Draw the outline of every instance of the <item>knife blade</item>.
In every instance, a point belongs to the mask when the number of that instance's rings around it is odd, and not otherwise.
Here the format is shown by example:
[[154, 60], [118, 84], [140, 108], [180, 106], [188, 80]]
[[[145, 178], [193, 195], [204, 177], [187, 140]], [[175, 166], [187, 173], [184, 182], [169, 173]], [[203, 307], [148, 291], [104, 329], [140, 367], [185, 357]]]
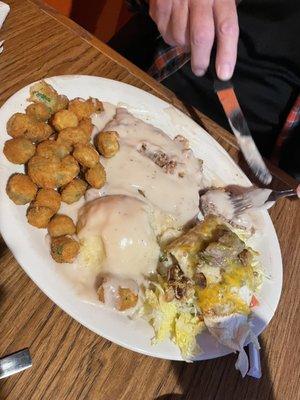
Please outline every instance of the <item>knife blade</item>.
[[272, 176], [267, 167], [262, 157], [257, 148], [252, 136], [245, 118], [238, 101], [231, 81], [222, 81], [215, 77], [214, 78], [214, 88], [221, 103], [231, 128], [236, 138], [242, 153], [252, 171], [259, 180], [267, 186], [272, 180]]

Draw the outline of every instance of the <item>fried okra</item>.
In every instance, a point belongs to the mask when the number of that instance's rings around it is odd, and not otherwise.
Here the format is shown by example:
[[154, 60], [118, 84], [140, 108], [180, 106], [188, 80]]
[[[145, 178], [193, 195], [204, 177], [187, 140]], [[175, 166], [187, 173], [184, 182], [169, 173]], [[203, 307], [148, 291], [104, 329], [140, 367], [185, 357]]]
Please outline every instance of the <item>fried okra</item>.
[[57, 174], [60, 169], [60, 161], [57, 157], [49, 159], [39, 156], [34, 156], [29, 160], [28, 167], [28, 174], [34, 183], [36, 183], [39, 187], [46, 188], [53, 188], [57, 187]]
[[11, 116], [7, 123], [7, 133], [14, 138], [16, 138], [24, 135], [28, 128], [28, 126], [31, 121], [30, 117], [28, 115], [20, 113], [16, 113]]
[[91, 138], [91, 136], [93, 131], [94, 125], [92, 123], [91, 118], [83, 118], [79, 123], [79, 128], [80, 128], [85, 132], [88, 142]]
[[11, 176], [8, 181], [6, 191], [9, 197], [15, 204], [20, 205], [24, 205], [33, 201], [36, 195], [37, 191], [37, 186], [33, 182], [28, 175], [18, 173]]
[[90, 97], [87, 101], [92, 103], [94, 108], [94, 112], [97, 113], [104, 111], [103, 104], [99, 99]]
[[62, 215], [55, 215], [51, 220], [48, 225], [48, 232], [51, 237], [58, 237], [67, 235], [71, 235], [75, 234], [76, 230], [76, 229], [75, 225], [73, 221], [69, 216], [60, 214]]
[[50, 85], [43, 81], [38, 82], [30, 88], [30, 96], [29, 101], [36, 103], [42, 103], [46, 105], [50, 110], [52, 114], [63, 109], [67, 109], [69, 101], [67, 97], [63, 95], [58, 95], [57, 91]]
[[70, 182], [79, 174], [80, 170], [78, 163], [74, 157], [70, 155], [67, 156], [61, 160], [61, 167], [59, 172], [57, 176], [57, 187], [61, 187], [66, 185]]
[[[124, 311], [133, 307], [137, 304], [138, 299], [138, 295], [135, 292], [128, 288], [124, 288], [120, 286], [119, 285], [116, 299], [116, 303], [115, 305], [117, 310], [122, 311]], [[108, 281], [107, 278], [103, 278], [101, 283], [97, 291], [97, 293], [99, 301], [105, 304], [106, 300], [106, 292], [104, 284]]]
[[51, 242], [51, 254], [54, 260], [59, 263], [72, 263], [77, 256], [79, 252], [80, 246], [79, 248], [79, 243], [75, 240], [67, 236], [60, 236], [62, 237], [53, 238]]
[[54, 140], [46, 140], [40, 143], [39, 143], [36, 150], [36, 154], [43, 157], [48, 158], [50, 158], [57, 157], [61, 159], [65, 157], [70, 154], [72, 150], [72, 146], [67, 144], [60, 143]]
[[38, 192], [36, 196], [35, 203], [36, 206], [42, 207], [46, 207], [52, 210], [54, 214], [57, 213], [60, 207], [61, 203], [61, 198], [59, 193], [53, 189], [45, 189], [41, 188]]
[[89, 144], [83, 145], [84, 144], [80, 144], [76, 146], [73, 152], [74, 159], [75, 158], [83, 167], [91, 168], [95, 166], [99, 161], [99, 154], [93, 146]]
[[43, 141], [47, 139], [53, 134], [53, 130], [52, 127], [48, 124], [44, 122], [37, 122], [39, 121], [30, 120], [28, 124], [27, 129], [24, 135], [26, 138], [33, 142], [39, 142]]
[[85, 174], [85, 178], [88, 183], [94, 188], [101, 189], [99, 188], [103, 187], [106, 181], [106, 175], [105, 170], [101, 163], [97, 163], [94, 167], [87, 170]]
[[32, 119], [40, 122], [44, 122], [48, 121], [51, 115], [51, 110], [43, 103], [31, 103], [26, 109], [26, 114]]
[[118, 152], [119, 148], [118, 133], [113, 131], [107, 131], [105, 132], [100, 132], [97, 136], [95, 140], [95, 143], [96, 147], [100, 153], [102, 155], [106, 158], [110, 158], [112, 157]]
[[33, 204], [33, 205], [28, 208], [27, 213], [27, 219], [29, 224], [36, 227], [40, 229], [47, 228], [48, 225], [50, 220], [54, 213], [52, 209], [43, 206], [39, 206], [34, 203]]
[[54, 188], [64, 186], [72, 180], [78, 175], [79, 171], [79, 166], [76, 160], [72, 156], [68, 155], [61, 160], [57, 157], [49, 159], [39, 156], [35, 156], [31, 158], [28, 164], [28, 173], [30, 177], [39, 187], [46, 188]]
[[56, 90], [50, 85], [48, 84], [44, 81], [40, 81], [35, 84], [31, 87], [30, 88], [30, 96], [29, 101], [36, 103], [42, 103], [46, 105], [51, 111], [52, 112], [54, 112], [58, 99], [58, 94]]
[[78, 127], [76, 128], [67, 128], [60, 131], [57, 138], [57, 142], [61, 144], [74, 146], [78, 144], [86, 144], [89, 140], [89, 139], [83, 129], [82, 129]]
[[58, 95], [56, 102], [53, 109], [54, 112], [57, 112], [68, 108], [69, 102], [69, 100], [67, 96], [63, 95]]
[[72, 100], [71, 100], [69, 104], [69, 110], [75, 113], [80, 121], [85, 118], [89, 118], [92, 114], [98, 112], [103, 111], [103, 107], [102, 102], [101, 103], [98, 99], [92, 98], [87, 99], [89, 100], [85, 100], [80, 98], [76, 98]]
[[76, 178], [66, 185], [63, 189], [61, 193], [61, 197], [62, 201], [68, 204], [71, 204], [77, 202], [85, 193], [87, 189], [88, 184], [84, 181], [82, 179]]
[[132, 289], [119, 287], [118, 290], [118, 298], [117, 302], [116, 307], [119, 311], [124, 311], [135, 306], [137, 303], [138, 299], [138, 295], [131, 290]]
[[35, 145], [33, 144], [27, 139], [23, 137], [17, 137], [6, 141], [3, 150], [3, 152], [9, 161], [15, 164], [25, 164], [35, 153]]
[[52, 121], [52, 124], [57, 131], [62, 131], [63, 129], [70, 128], [76, 128], [78, 125], [78, 118], [76, 114], [71, 111], [67, 110], [61, 110], [54, 114]]
[[32, 118], [26, 114], [16, 113], [11, 117], [7, 123], [7, 131], [9, 135], [15, 138], [17, 137], [24, 136], [28, 139], [34, 142], [38, 142], [47, 139], [54, 132], [51, 126], [44, 122], [37, 121], [37, 120]]

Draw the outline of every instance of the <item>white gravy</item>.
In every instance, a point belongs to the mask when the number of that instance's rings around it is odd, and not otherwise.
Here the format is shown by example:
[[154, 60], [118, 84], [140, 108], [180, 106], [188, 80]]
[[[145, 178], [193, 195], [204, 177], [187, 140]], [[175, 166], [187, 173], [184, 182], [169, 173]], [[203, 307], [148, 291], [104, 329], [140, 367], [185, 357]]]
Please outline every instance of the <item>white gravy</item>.
[[[99, 273], [108, 274], [110, 277], [106, 284], [108, 290], [111, 294], [115, 293], [116, 280], [128, 286], [130, 282], [142, 282], [145, 275], [155, 271], [159, 256], [159, 247], [155, 236], [170, 228], [180, 227], [195, 217], [199, 211], [199, 197], [198, 192], [202, 187], [202, 169], [201, 164], [186, 147], [186, 143], [173, 141], [159, 129], [136, 118], [124, 108], [118, 108], [108, 103], [104, 103], [104, 112], [92, 119], [95, 127], [93, 135], [102, 130], [113, 130], [119, 133], [120, 150], [115, 156], [109, 159], [100, 158], [107, 175], [107, 183], [101, 190], [91, 189], [87, 192], [84, 205], [83, 199], [71, 206], [63, 205], [61, 211], [71, 216], [75, 222], [78, 211], [83, 226], [78, 236], [81, 240], [93, 235], [101, 236], [105, 250], [105, 258], [99, 269], [89, 269], [80, 262], [81, 257], [74, 263], [57, 268], [70, 282], [83, 301], [99, 304], [96, 293], [96, 281]], [[163, 152], [177, 163], [173, 173], [167, 173], [146, 155], [138, 151], [144, 142], [151, 150]]]
[[106, 274], [111, 274], [122, 278], [139, 280], [141, 278], [155, 271], [160, 251], [154, 232], [151, 227], [145, 203], [135, 198], [126, 196], [107, 196], [95, 200], [89, 203], [81, 209], [79, 217], [79, 224], [81, 228], [78, 234], [79, 240], [88, 240], [89, 237], [100, 236], [104, 246], [105, 256], [100, 269], [101, 273]]
[[[104, 129], [117, 131], [119, 135], [120, 150], [113, 158], [100, 160], [105, 167], [107, 178], [107, 183], [100, 193], [105, 195], [118, 194], [125, 194], [140, 198], [174, 217], [180, 227], [197, 215], [199, 208], [199, 197], [198, 192], [202, 184], [202, 174], [201, 163], [188, 151], [179, 143], [172, 140], [159, 129], [136, 118], [124, 108], [117, 108], [115, 118]], [[174, 173], [167, 173], [152, 160], [137, 150], [144, 143], [153, 150], [164, 152], [177, 163]]]

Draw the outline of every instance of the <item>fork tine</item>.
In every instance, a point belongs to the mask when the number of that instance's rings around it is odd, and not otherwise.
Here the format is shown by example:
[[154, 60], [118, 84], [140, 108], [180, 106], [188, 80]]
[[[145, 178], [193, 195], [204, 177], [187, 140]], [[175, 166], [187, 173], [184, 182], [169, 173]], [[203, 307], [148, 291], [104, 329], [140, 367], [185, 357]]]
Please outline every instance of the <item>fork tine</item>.
[[236, 207], [247, 207], [251, 206], [252, 202], [251, 203], [250, 199], [244, 198], [246, 199], [232, 200], [233, 205]]
[[250, 205], [246, 206], [243, 206], [235, 207], [234, 210], [235, 215], [237, 215], [243, 212], [251, 207]]
[[243, 199], [237, 199], [233, 198], [232, 201], [233, 204], [237, 206], [238, 206], [245, 203], [245, 200]]
[[237, 196], [232, 195], [231, 198], [232, 203], [234, 208], [234, 216], [237, 216], [242, 213], [246, 210], [252, 207], [252, 202], [249, 197], [245, 194], [241, 195], [237, 195]]

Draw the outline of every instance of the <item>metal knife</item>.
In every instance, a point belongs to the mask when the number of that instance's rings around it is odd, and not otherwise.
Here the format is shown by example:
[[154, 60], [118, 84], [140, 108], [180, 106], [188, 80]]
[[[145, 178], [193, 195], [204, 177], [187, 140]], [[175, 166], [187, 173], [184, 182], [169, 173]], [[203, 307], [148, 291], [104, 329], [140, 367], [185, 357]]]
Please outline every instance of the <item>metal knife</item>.
[[262, 157], [257, 148], [250, 131], [245, 118], [235, 94], [233, 85], [231, 81], [222, 81], [214, 75], [214, 89], [218, 96], [226, 115], [232, 130], [236, 138], [242, 153], [251, 169], [257, 178], [267, 186], [272, 180], [272, 176], [265, 164]]
[[13, 354], [7, 356], [0, 359], [0, 379], [5, 378], [14, 374], [22, 371], [32, 366], [32, 362], [30, 354], [28, 349], [24, 349]]

